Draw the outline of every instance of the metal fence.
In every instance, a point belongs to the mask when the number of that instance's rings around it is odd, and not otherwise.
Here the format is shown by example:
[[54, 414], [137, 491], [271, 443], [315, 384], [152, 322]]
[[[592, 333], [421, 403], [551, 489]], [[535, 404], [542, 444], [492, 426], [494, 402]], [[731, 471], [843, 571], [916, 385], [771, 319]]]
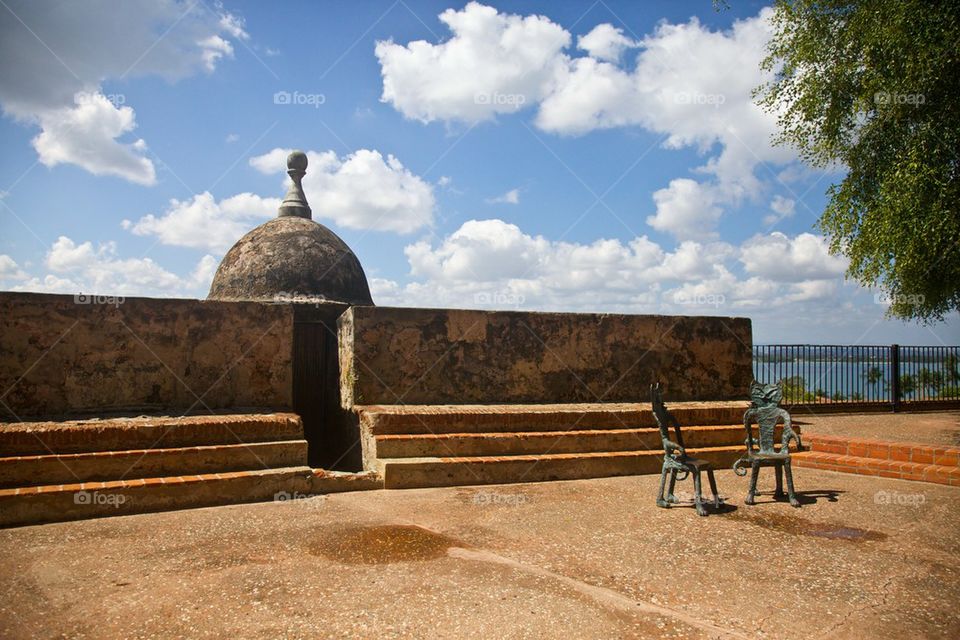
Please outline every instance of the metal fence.
[[802, 345], [754, 345], [753, 350], [754, 377], [759, 381], [767, 383], [780, 383], [784, 392], [783, 404], [826, 405], [841, 403], [889, 403], [895, 411], [904, 403], [928, 403], [960, 399], [960, 347], [926, 346]]

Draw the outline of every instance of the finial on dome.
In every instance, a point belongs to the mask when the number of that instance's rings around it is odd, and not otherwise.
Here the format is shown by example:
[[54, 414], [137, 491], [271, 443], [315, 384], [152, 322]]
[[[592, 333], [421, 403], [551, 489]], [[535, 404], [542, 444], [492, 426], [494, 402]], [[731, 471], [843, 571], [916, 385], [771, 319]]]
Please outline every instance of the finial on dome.
[[288, 173], [293, 183], [284, 198], [278, 211], [278, 217], [297, 217], [312, 219], [312, 213], [302, 187], [302, 180], [306, 172], [308, 161], [306, 154], [301, 151], [297, 150], [289, 154], [287, 159]]

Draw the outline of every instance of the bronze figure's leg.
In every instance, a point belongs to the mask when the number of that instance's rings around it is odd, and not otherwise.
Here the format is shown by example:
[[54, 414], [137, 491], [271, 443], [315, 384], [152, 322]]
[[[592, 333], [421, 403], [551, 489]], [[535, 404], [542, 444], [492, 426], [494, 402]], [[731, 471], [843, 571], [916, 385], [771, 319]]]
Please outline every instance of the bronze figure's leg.
[[715, 508], [719, 509], [721, 504], [716, 484], [714, 473], [712, 469], [707, 470], [708, 479], [713, 497], [714, 504]]
[[753, 461], [752, 466], [751, 475], [748, 493], [744, 502], [748, 505], [753, 505], [755, 502], [756, 486], [759, 474], [760, 467], [758, 461]]
[[656, 503], [658, 507], [665, 508], [669, 508], [669, 503], [664, 498], [664, 491], [666, 482], [666, 478], [668, 470], [666, 464], [664, 464], [661, 473]]
[[670, 477], [668, 493], [667, 500], [670, 503], [674, 504], [678, 502], [678, 500], [674, 494], [676, 479], [678, 471], [677, 469], [670, 469]]
[[788, 459], [785, 463], [785, 469], [788, 494], [791, 506], [799, 508], [800, 504], [796, 497], [794, 487], [790, 462]]
[[696, 511], [701, 516], [707, 516], [707, 511], [703, 503], [701, 483], [701, 473], [699, 469], [694, 469], [694, 499]]
[[784, 497], [783, 488], [783, 462], [779, 462], [775, 464], [776, 480], [776, 487], [774, 495], [775, 499], [781, 499]]

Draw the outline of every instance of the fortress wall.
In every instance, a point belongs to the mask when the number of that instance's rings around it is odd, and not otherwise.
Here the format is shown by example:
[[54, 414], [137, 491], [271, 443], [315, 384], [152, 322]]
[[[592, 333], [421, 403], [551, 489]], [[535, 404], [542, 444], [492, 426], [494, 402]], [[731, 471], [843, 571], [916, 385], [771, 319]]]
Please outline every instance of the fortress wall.
[[0, 292], [0, 419], [137, 411], [183, 412], [192, 407], [196, 413], [236, 406], [289, 409], [292, 405], [293, 306], [289, 305], [173, 299], [132, 298], [83, 302], [72, 295], [59, 295]]
[[752, 379], [752, 325], [748, 318], [481, 311], [374, 307], [353, 307], [339, 318], [341, 400], [344, 406], [382, 404], [491, 404], [514, 403], [647, 402], [651, 383], [658, 380], [665, 384], [665, 398], [670, 401], [743, 399]]

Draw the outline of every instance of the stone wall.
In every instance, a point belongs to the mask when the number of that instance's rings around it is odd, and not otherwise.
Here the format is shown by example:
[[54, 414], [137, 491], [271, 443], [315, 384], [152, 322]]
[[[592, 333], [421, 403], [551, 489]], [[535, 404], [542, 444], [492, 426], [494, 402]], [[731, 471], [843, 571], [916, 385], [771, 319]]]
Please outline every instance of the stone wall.
[[345, 406], [380, 404], [465, 404], [611, 402], [649, 401], [649, 384], [660, 379], [664, 384], [667, 401], [743, 399], [752, 380], [751, 321], [746, 318], [473, 311], [375, 307], [352, 307], [339, 320], [341, 399]]
[[192, 408], [196, 412], [232, 407], [291, 408], [292, 400], [293, 309], [291, 305], [145, 298], [77, 303], [74, 296], [0, 292], [0, 419], [137, 411], [182, 412]]

